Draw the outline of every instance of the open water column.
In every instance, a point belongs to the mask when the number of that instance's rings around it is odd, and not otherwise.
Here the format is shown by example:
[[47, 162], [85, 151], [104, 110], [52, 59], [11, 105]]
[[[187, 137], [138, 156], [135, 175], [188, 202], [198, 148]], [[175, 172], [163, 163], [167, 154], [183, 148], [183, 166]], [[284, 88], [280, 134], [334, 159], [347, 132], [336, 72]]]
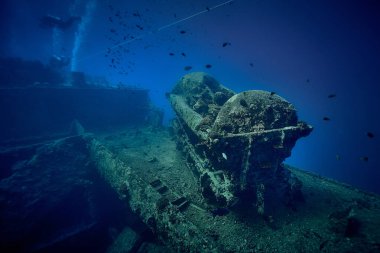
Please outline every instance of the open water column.
[[[82, 20], [79, 25], [76, 33], [74, 39], [74, 43], [72, 51], [71, 64], [70, 70], [73, 72], [77, 71], [78, 63], [78, 53], [81, 47], [82, 42], [87, 33], [87, 29], [92, 20], [93, 14], [95, 10], [97, 5], [97, 1], [95, 0], [89, 0], [86, 4], [85, 10], [85, 14], [83, 15]], [[75, 11], [76, 7], [81, 3], [81, 0], [79, 0], [75, 2], [73, 6], [72, 11]]]

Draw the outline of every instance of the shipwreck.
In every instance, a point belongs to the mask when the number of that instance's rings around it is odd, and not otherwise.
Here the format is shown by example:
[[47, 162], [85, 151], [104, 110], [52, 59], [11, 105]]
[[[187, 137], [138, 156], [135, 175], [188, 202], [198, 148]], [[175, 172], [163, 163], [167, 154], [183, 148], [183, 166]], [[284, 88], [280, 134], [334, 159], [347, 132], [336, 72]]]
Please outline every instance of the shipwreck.
[[[294, 200], [301, 197], [300, 189], [301, 185], [300, 181], [285, 168], [282, 163], [291, 154], [291, 150], [299, 138], [306, 136], [312, 131], [312, 127], [303, 122], [298, 121], [296, 111], [292, 104], [272, 92], [256, 90], [247, 91], [237, 94], [218, 83], [213, 77], [203, 73], [193, 73], [183, 77], [168, 96], [177, 116], [174, 123], [178, 146], [182, 149], [191, 167], [199, 178], [202, 193], [208, 200], [223, 206], [230, 206], [240, 199], [249, 202], [255, 201], [259, 213], [264, 214], [264, 208], [265, 202], [283, 202], [290, 206]], [[272, 201], [264, 201], [264, 195], [266, 199]]]
[[[161, 113], [150, 106], [145, 91], [132, 89], [122, 90], [110, 88], [104, 89], [33, 89], [31, 93], [26, 92], [29, 88], [1, 91], [18, 98], [7, 102], [14, 103], [26, 97], [37, 96], [41, 102], [51, 103], [50, 98], [40, 95], [47, 92], [61, 98], [61, 103], [67, 103], [64, 117], [57, 117], [60, 121], [51, 125], [54, 133], [44, 137], [39, 126], [26, 132], [43, 137], [22, 139], [15, 133], [11, 140], [2, 139], [0, 147], [0, 160], [2, 167], [0, 182], [0, 216], [2, 220], [0, 246], [1, 252], [68, 252], [72, 251], [93, 252], [380, 252], [380, 199], [378, 195], [362, 191], [348, 185], [288, 166], [284, 162], [299, 138], [308, 136], [312, 131], [312, 126], [299, 120], [293, 105], [273, 92], [254, 90], [236, 93], [221, 84], [207, 73], [191, 73], [182, 77], [167, 96], [176, 114], [170, 129], [160, 126]], [[109, 115], [100, 110], [103, 128], [95, 128], [97, 115], [87, 115], [88, 106], [95, 101], [98, 108], [118, 108], [118, 115]], [[82, 96], [92, 94], [81, 106], [73, 107], [71, 103], [79, 101], [65, 98]], [[35, 111], [28, 107], [28, 119], [45, 112], [41, 103]], [[112, 104], [104, 104], [110, 97], [119, 98]], [[108, 124], [118, 123], [118, 129], [110, 129]], [[71, 122], [74, 129], [65, 131], [62, 126], [69, 126]], [[130, 101], [129, 96], [140, 97]], [[125, 112], [119, 105], [127, 106]]]

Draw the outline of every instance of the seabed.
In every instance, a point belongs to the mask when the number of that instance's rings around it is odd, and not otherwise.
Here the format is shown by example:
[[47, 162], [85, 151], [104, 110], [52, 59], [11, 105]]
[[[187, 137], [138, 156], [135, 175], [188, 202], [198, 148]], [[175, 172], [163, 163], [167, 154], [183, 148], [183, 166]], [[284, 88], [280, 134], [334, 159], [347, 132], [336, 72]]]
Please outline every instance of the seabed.
[[[54, 185], [62, 177], [70, 177], [71, 183], [90, 191], [94, 172], [106, 181], [118, 195], [120, 200], [131, 209], [123, 215], [129, 216], [133, 212], [144, 225], [134, 226], [136, 221], [126, 225], [114, 239], [114, 243], [108, 246], [108, 252], [343, 252], [377, 252], [380, 248], [380, 199], [378, 195], [367, 193], [345, 184], [291, 167], [287, 166], [303, 183], [304, 202], [291, 209], [281, 206], [269, 217], [258, 216], [255, 206], [238, 205], [231, 208], [227, 213], [215, 214], [213, 206], [208, 204], [200, 192], [198, 183], [191, 170], [186, 164], [183, 154], [176, 149], [176, 144], [168, 129], [145, 128], [130, 128], [120, 131], [95, 135], [89, 134], [68, 137], [48, 142], [5, 150], [1, 153], [2, 157], [12, 157], [12, 154], [24, 154], [24, 162], [8, 180], [9, 185], [17, 183], [24, 184], [18, 180], [27, 173], [34, 174], [23, 186], [28, 187], [38, 181], [43, 192], [36, 201], [47, 198], [59, 190], [60, 184]], [[38, 246], [29, 241], [24, 246], [34, 246], [36, 251], [50, 252], [91, 231], [91, 226], [84, 226], [75, 233], [65, 235]], [[9, 199], [6, 205], [11, 209], [20, 201]], [[33, 222], [21, 215], [13, 218], [22, 222]], [[32, 211], [33, 204], [24, 199], [29, 208], [24, 214]], [[13, 198], [27, 189], [19, 189], [17, 193], [13, 187]], [[8, 212], [3, 209], [2, 218]], [[29, 193], [40, 191], [29, 189]], [[73, 187], [65, 185], [69, 191]], [[27, 209], [27, 205], [17, 207]], [[33, 196], [25, 196], [31, 200]], [[2, 227], [3, 232], [8, 227]]]

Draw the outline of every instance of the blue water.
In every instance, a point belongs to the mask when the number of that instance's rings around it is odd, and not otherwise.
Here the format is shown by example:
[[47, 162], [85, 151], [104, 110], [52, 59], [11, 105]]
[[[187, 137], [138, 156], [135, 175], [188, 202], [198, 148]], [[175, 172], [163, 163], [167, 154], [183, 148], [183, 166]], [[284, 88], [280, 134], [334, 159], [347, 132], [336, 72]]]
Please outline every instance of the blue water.
[[[285, 161], [294, 166], [351, 184], [362, 189], [380, 193], [379, 181], [380, 177], [380, 99], [380, 45], [380, 2], [373, 0], [339, 1], [267, 1], [238, 0], [230, 1], [216, 0], [176, 1], [172, 0], [116, 1], [85, 0], [81, 1], [37, 0], [3, 0], [0, 4], [0, 57], [20, 57], [27, 60], [38, 60], [47, 64], [52, 55], [64, 56], [72, 60], [67, 69], [83, 71], [90, 75], [103, 76], [113, 84], [121, 83], [149, 89], [151, 98], [154, 104], [164, 109], [166, 125], [174, 115], [165, 97], [165, 92], [170, 91], [178, 79], [186, 73], [185, 66], [192, 66], [191, 71], [206, 71], [226, 86], [236, 91], [252, 89], [262, 89], [275, 92], [288, 100], [297, 107], [299, 118], [314, 126], [314, 130], [310, 136], [298, 142], [291, 156]], [[61, 31], [39, 27], [39, 19], [48, 14], [67, 19], [73, 16], [81, 16], [81, 22]], [[373, 138], [367, 137], [367, 132], [373, 133]], [[331, 94], [336, 94], [335, 98], [327, 98]], [[325, 121], [322, 117], [329, 117], [331, 121]], [[206, 68], [205, 64], [210, 64], [212, 68]]]

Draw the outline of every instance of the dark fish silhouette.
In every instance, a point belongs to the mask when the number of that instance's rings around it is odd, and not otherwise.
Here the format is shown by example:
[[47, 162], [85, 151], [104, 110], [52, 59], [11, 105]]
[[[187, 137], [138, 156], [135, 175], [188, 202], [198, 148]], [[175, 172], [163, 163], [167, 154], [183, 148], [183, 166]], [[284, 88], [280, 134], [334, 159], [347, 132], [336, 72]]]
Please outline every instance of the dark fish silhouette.
[[192, 69], [192, 67], [190, 66], [185, 66], [184, 69], [186, 71], [188, 71]]
[[207, 64], [204, 66], [208, 69], [209, 69], [213, 66], [211, 64]]
[[145, 29], [141, 26], [139, 25], [138, 25], [136, 25], [137, 28], [141, 30]]
[[365, 162], [368, 162], [369, 158], [366, 156], [362, 156], [364, 157], [360, 157], [360, 161], [361, 160]]
[[275, 92], [270, 92], [271, 97], [272, 96], [276, 94]]
[[210, 8], [208, 7], [205, 8], [207, 9], [205, 10], [210, 11]]
[[328, 117], [323, 117], [323, 120], [325, 121], [329, 121], [332, 120]]
[[371, 132], [367, 132], [367, 136], [370, 138], [374, 138], [374, 134]]
[[335, 98], [336, 96], [336, 94], [332, 94], [328, 95], [328, 98]]
[[181, 55], [184, 57], [186, 57], [186, 54], [182, 52]]
[[187, 32], [185, 30], [181, 30], [180, 33], [181, 34], [185, 34]]
[[176, 54], [172, 53], [169, 53], [170, 56], [174, 56]]
[[222, 45], [222, 47], [231, 46], [231, 43], [229, 42], [224, 42]]
[[249, 63], [250, 67], [254, 67], [254, 64], [253, 63]]

